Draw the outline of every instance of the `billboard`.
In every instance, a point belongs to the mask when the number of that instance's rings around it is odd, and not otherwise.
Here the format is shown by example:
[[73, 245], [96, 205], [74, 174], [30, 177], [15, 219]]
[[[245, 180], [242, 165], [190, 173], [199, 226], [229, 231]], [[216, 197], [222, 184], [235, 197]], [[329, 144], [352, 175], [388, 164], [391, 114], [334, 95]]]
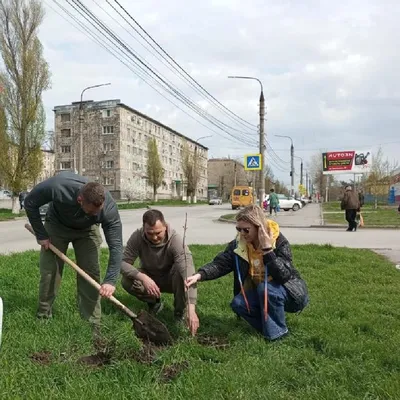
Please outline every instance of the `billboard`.
[[332, 174], [360, 174], [367, 173], [371, 171], [372, 159], [372, 155], [370, 151], [354, 150], [349, 151], [338, 151], [322, 153], [323, 169], [323, 174], [327, 175]]

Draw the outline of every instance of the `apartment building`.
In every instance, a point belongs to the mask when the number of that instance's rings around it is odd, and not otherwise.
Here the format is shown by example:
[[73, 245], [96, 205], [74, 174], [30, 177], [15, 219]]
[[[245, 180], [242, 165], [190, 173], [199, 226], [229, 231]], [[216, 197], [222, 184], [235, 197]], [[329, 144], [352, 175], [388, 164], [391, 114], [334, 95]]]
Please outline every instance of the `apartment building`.
[[42, 149], [43, 163], [42, 170], [37, 180], [37, 183], [41, 182], [51, 177], [55, 174], [55, 152], [52, 150]]
[[210, 196], [216, 195], [220, 197], [224, 200], [228, 200], [233, 186], [238, 185], [250, 185], [254, 179], [254, 172], [245, 171], [243, 164], [236, 160], [227, 158], [214, 158], [208, 160], [208, 165], [207, 169], [208, 173], [208, 189]]
[[111, 192], [116, 199], [131, 199], [140, 200], [152, 198], [152, 188], [148, 185], [147, 176], [148, 150], [148, 141], [151, 137], [156, 139], [160, 158], [164, 168], [164, 180], [158, 190], [158, 199], [186, 199], [186, 183], [182, 168], [182, 158], [183, 148], [186, 143], [190, 151], [197, 154], [199, 161], [199, 178], [196, 195], [198, 199], [207, 199], [207, 168], [208, 148], [187, 137], [165, 125], [115, 99], [116, 100], [88, 101], [82, 103], [82, 119], [79, 121], [79, 110], [80, 102], [54, 107], [55, 117], [55, 125], [56, 171], [67, 170], [77, 171], [79, 163], [80, 151], [80, 131], [82, 131], [83, 145], [83, 174], [92, 180], [99, 181]]

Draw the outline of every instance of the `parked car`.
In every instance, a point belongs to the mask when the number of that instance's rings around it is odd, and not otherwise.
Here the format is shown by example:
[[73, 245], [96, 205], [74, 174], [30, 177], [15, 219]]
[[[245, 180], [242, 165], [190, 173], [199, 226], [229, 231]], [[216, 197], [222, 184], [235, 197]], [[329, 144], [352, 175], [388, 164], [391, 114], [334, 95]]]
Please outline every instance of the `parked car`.
[[222, 205], [222, 198], [216, 197], [214, 197], [209, 200], [209, 205]]
[[12, 198], [12, 195], [11, 191], [5, 189], [1, 189], [0, 192], [0, 199], [7, 200]]
[[280, 209], [283, 209], [285, 211], [289, 211], [290, 209], [294, 211], [297, 211], [303, 207], [303, 206], [302, 202], [290, 196], [287, 196], [283, 194], [278, 194], [279, 202]]
[[47, 213], [49, 207], [49, 203], [48, 203], [44, 205], [39, 208], [40, 215], [42, 219], [44, 219]]

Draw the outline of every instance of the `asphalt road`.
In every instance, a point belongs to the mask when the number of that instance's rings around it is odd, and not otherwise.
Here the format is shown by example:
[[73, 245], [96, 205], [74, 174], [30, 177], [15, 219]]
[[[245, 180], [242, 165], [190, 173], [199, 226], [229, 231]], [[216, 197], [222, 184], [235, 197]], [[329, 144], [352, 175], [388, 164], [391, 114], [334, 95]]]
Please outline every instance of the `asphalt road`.
[[[354, 232], [345, 232], [343, 228], [338, 229], [326, 228], [311, 228], [306, 226], [319, 225], [319, 204], [310, 204], [300, 211], [294, 212], [282, 212], [275, 218], [282, 226], [281, 231], [292, 244], [329, 244], [354, 248], [364, 248], [373, 249], [388, 256], [396, 263], [400, 264], [400, 244], [398, 231], [394, 230], [365, 229]], [[217, 206], [159, 207], [164, 214], [166, 219], [179, 233], [183, 234], [183, 228], [186, 212], [188, 217], [187, 244], [218, 244], [225, 243], [232, 239], [235, 235], [234, 225], [229, 223], [223, 223], [215, 221], [223, 214], [233, 213], [228, 204]], [[0, 253], [17, 252], [32, 249], [39, 249], [32, 235], [23, 228], [27, 220], [20, 219], [15, 221], [0, 222]], [[123, 225], [123, 238], [125, 244], [133, 230], [141, 226], [141, 217], [145, 210], [124, 210], [120, 212]]]

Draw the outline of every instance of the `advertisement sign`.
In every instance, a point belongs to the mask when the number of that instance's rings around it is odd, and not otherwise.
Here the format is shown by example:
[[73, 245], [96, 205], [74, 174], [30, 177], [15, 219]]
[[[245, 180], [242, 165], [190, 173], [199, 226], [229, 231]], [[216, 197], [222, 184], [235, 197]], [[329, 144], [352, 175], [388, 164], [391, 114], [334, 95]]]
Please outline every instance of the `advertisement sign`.
[[327, 175], [332, 174], [360, 174], [367, 173], [371, 171], [372, 159], [372, 155], [370, 151], [354, 150], [349, 151], [343, 151], [327, 152], [322, 154], [323, 168], [323, 174]]

